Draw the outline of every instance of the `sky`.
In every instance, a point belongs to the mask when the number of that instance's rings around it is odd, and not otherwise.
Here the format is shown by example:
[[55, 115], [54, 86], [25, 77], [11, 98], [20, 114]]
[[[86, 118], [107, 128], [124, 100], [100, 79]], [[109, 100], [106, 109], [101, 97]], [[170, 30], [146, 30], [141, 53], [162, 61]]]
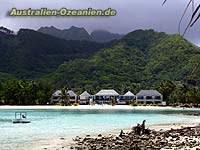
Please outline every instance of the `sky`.
[[[153, 29], [157, 31], [165, 32], [171, 34], [178, 33], [178, 24], [185, 8], [189, 0], [168, 0], [166, 4], [162, 7], [163, 0], [0, 0], [0, 26], [4, 26], [13, 30], [17, 31], [21, 28], [28, 28], [37, 30], [42, 26], [54, 26], [58, 28], [63, 29], [69, 28], [72, 26], [83, 27], [89, 32], [99, 29], [107, 30], [114, 33], [126, 34], [137, 29]], [[46, 7], [50, 9], [59, 9], [64, 7], [71, 9], [83, 9], [87, 8], [102, 9], [112, 8], [117, 10], [117, 15], [110, 17], [44, 17], [13, 17], [7, 16], [8, 11], [14, 7], [20, 9], [26, 9], [31, 8], [35, 9], [42, 8]], [[200, 45], [200, 25], [199, 21], [191, 28], [186, 32], [185, 38], [198, 45]], [[183, 31], [192, 13], [192, 9], [189, 9], [187, 14], [184, 18], [181, 26]]]

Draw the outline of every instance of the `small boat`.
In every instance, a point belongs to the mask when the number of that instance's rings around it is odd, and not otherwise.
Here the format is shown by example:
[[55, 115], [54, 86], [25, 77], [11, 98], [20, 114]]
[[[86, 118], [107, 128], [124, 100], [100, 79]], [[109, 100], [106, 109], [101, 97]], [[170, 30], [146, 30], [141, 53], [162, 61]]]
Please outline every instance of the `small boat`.
[[28, 119], [27, 118], [27, 113], [25, 112], [15, 112], [15, 119], [12, 120], [13, 123], [29, 123], [32, 122]]

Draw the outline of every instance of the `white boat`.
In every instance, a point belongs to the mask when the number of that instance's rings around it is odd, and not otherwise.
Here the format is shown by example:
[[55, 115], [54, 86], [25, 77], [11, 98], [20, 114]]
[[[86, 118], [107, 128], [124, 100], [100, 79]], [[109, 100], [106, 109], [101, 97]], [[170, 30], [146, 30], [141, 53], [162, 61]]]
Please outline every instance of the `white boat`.
[[27, 113], [25, 112], [15, 112], [15, 119], [12, 120], [13, 123], [29, 123], [32, 122], [28, 119], [27, 118]]

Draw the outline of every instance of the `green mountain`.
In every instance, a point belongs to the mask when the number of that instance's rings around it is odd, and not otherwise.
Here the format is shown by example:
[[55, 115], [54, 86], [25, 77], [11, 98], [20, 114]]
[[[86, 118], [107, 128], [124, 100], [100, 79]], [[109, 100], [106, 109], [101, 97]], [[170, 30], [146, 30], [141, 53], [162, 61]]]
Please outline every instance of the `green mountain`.
[[71, 28], [62, 30], [56, 28], [52, 26], [50, 27], [42, 27], [37, 31], [39, 32], [50, 35], [63, 39], [68, 40], [77, 40], [84, 41], [82, 40], [88, 41], [92, 41], [92, 39], [89, 34], [84, 28], [80, 28], [72, 26]]
[[200, 48], [192, 44], [182, 37], [178, 35], [168, 35], [164, 33], [155, 32], [154, 30], [137, 30], [128, 34], [120, 40], [116, 42], [111, 48], [105, 48], [101, 50], [92, 56], [87, 59], [77, 59], [73, 61], [63, 63], [55, 72], [45, 78], [46, 79], [55, 83], [58, 87], [61, 86], [66, 85], [69, 87], [77, 87], [75, 88], [83, 87], [90, 89], [94, 88], [98, 89], [103, 88], [114, 88], [119, 91], [123, 91], [129, 89], [141, 88], [144, 86], [151, 86], [162, 80], [183, 81], [187, 75], [189, 75], [193, 68], [197, 63], [200, 59]]
[[71, 28], [67, 29], [63, 29], [63, 30], [55, 28], [56, 27], [50, 26], [52, 27], [42, 27], [37, 31], [46, 34], [51, 35], [55, 37], [67, 40], [72, 40], [89, 41], [93, 41], [103, 43], [109, 42], [114, 40], [118, 40], [118, 39], [122, 38], [123, 35], [117, 34], [112, 33], [105, 30], [97, 30], [93, 31], [90, 35], [84, 28], [80, 28], [73, 26]]
[[[26, 29], [21, 29], [15, 36], [12, 32], [8, 32], [5, 27], [5, 29], [0, 29], [0, 72], [3, 73], [12, 75], [16, 76], [18, 78], [32, 79], [36, 79], [44, 75], [46, 75], [56, 70], [59, 65], [65, 62], [80, 58], [86, 58], [96, 53], [100, 49], [105, 47], [110, 44], [99, 44], [94, 42], [84, 41], [76, 41], [60, 39], [49, 35], [45, 34], [32, 30]], [[0, 78], [1, 80], [1, 73]]]
[[101, 42], [102, 43], [111, 41], [116, 40], [117, 40], [123, 37], [123, 35], [112, 33], [105, 30], [96, 30], [92, 32], [91, 35], [92, 39], [97, 42]]

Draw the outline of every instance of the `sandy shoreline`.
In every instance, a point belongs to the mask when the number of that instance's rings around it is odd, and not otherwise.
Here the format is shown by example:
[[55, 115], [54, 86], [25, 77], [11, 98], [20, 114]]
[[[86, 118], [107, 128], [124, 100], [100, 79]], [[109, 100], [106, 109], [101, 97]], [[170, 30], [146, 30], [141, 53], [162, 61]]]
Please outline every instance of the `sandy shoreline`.
[[[56, 106], [46, 105], [40, 106], [36, 105], [38, 106], [0, 106], [0, 110], [3, 109], [23, 109], [27, 110], [32, 109], [55, 109], [72, 110], [81, 109], [79, 110], [89, 109], [93, 110], [94, 109], [105, 110], [103, 109], [122, 110], [150, 110], [152, 109], [165, 110], [184, 109], [182, 108], [165, 107], [149, 106], [136, 106], [136, 107], [125, 105], [118, 105], [114, 106], [106, 105], [96, 105], [92, 106], [88, 105], [70, 106]], [[59, 138], [41, 141], [34, 142], [28, 149], [33, 150], [37, 149], [38, 150], [45, 150], [43, 149], [50, 150], [66, 150], [70, 149], [71, 146], [74, 145], [74, 142], [72, 138], [64, 137], [59, 137]], [[182, 127], [191, 127], [199, 125], [200, 121], [200, 117], [197, 118], [199, 119], [195, 119], [194, 122], [193, 122], [186, 124], [182, 123], [170, 124], [164, 124], [150, 125], [149, 126], [147, 122], [147, 126], [149, 129], [158, 131], [162, 129], [163, 130], [170, 130], [171, 128], [176, 129], [178, 129]], [[116, 130], [115, 131], [105, 132], [103, 131], [100, 133], [92, 135], [90, 135], [94, 137], [97, 136], [98, 134], [102, 134], [103, 136], [114, 135], [119, 135], [119, 132], [121, 131]], [[124, 129], [124, 132], [130, 132], [131, 129]], [[83, 137], [86, 135], [78, 135], [77, 136]]]
[[[69, 150], [71, 146], [75, 146], [75, 142], [72, 140], [76, 138], [75, 136], [73, 139], [63, 137], [59, 137], [61, 138], [55, 139], [44, 141], [36, 142], [38, 143], [31, 146], [34, 146], [29, 150], [36, 150], [34, 149], [41, 150], [45, 150], [43, 149], [50, 150]], [[200, 124], [196, 122], [194, 123], [183, 124], [179, 123], [175, 124], [171, 124], [153, 125], [147, 126], [149, 129], [157, 131], [163, 130], [164, 131], [172, 129], [180, 129], [184, 127], [194, 127]], [[111, 135], [116, 136], [118, 136], [120, 131], [115, 130], [117, 131], [103, 132], [102, 133], [94, 134], [90, 135], [90, 137], [96, 137], [99, 135], [97, 134], [101, 134], [106, 137], [107, 136]], [[126, 133], [130, 132], [132, 130], [130, 129], [124, 129], [123, 131]], [[82, 138], [83, 138], [87, 135], [76, 135]]]
[[[94, 106], [88, 105], [71, 106], [63, 106], [47, 105], [39, 105], [23, 106], [18, 106], [2, 105], [4, 106], [0, 106], [0, 109], [67, 109], [71, 110], [76, 109], [84, 109], [82, 110], [87, 109], [117, 109], [115, 110], [120, 109], [128, 110], [141, 109], [163, 109], [167, 110], [166, 109], [170, 110], [171, 108], [171, 110], [176, 109], [184, 109], [184, 108], [175, 108], [167, 106], [168, 107], [151, 106], [138, 106], [122, 105], [118, 105], [114, 106], [108, 105], [92, 105]], [[189, 109], [191, 109], [191, 108], [187, 108]], [[187, 109], [186, 107], [185, 110], [186, 109]]]

